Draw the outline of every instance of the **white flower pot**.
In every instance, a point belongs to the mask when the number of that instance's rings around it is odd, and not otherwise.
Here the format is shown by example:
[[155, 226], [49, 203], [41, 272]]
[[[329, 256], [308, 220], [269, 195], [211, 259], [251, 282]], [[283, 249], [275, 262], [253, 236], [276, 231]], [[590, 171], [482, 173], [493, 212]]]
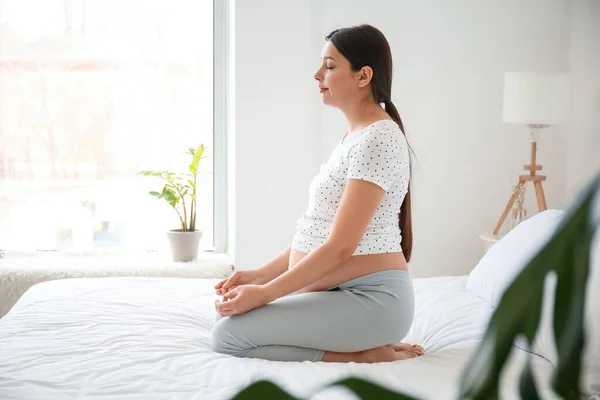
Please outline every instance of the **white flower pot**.
[[184, 232], [180, 229], [172, 230], [167, 233], [170, 242], [173, 261], [178, 262], [189, 262], [197, 259], [199, 248], [199, 241], [202, 236], [202, 231], [197, 230], [190, 232]]

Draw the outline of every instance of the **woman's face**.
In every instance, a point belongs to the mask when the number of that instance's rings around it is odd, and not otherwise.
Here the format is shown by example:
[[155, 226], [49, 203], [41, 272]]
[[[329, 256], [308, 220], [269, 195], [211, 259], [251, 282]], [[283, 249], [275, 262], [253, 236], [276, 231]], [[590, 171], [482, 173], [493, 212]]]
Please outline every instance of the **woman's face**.
[[341, 108], [346, 104], [353, 102], [359, 95], [359, 79], [360, 71], [356, 72], [352, 71], [350, 63], [335, 47], [331, 41], [327, 41], [321, 54], [322, 62], [314, 77], [317, 80], [322, 100], [324, 104], [336, 107]]

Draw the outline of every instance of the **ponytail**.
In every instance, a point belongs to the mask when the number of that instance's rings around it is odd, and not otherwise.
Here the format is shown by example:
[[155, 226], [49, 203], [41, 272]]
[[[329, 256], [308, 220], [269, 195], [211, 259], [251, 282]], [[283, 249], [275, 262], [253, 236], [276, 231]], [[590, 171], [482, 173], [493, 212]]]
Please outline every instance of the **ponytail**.
[[[402, 204], [399, 216], [399, 227], [401, 231], [402, 237], [401, 245], [402, 251], [407, 262], [409, 262], [411, 257], [413, 240], [412, 223], [411, 200], [411, 193], [410, 189], [412, 180], [409, 176], [409, 182], [406, 195]], [[391, 101], [384, 101], [385, 110], [399, 126], [403, 134], [405, 135], [403, 124], [399, 114], [396, 108]], [[409, 162], [409, 173], [412, 174], [412, 169]]]

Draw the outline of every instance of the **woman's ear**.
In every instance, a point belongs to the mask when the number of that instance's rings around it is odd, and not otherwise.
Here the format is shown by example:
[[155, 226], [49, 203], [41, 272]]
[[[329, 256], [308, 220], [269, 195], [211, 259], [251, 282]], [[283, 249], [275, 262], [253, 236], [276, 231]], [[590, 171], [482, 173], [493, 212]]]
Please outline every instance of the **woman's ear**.
[[371, 67], [369, 66], [363, 66], [359, 72], [359, 78], [357, 83], [358, 87], [363, 87], [367, 86], [370, 82], [373, 76], [373, 71]]

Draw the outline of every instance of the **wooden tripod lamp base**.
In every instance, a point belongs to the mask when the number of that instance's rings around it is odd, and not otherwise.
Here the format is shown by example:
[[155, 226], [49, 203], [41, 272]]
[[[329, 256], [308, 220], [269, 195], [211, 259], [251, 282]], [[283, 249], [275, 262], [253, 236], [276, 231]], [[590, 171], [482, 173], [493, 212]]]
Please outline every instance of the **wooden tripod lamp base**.
[[531, 163], [524, 166], [524, 170], [529, 171], [529, 175], [519, 175], [519, 182], [516, 189], [513, 193], [508, 202], [493, 232], [494, 235], [497, 235], [508, 215], [515, 201], [518, 190], [529, 182], [533, 182], [539, 211], [541, 212], [547, 209], [542, 183], [542, 182], [546, 180], [546, 176], [542, 175], [536, 175], [536, 171], [542, 170], [542, 166], [536, 164], [536, 159], [537, 143], [535, 140], [531, 142]]

